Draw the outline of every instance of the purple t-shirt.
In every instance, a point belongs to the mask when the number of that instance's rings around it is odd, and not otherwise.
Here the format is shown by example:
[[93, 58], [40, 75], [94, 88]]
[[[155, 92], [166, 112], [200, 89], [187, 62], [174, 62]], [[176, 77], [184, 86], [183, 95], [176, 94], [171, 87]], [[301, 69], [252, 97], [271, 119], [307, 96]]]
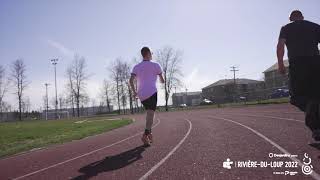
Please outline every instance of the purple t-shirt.
[[137, 94], [138, 98], [142, 101], [148, 98], [157, 92], [156, 84], [157, 76], [162, 73], [162, 70], [159, 64], [154, 62], [144, 60], [138, 64], [134, 66], [134, 67], [131, 74], [135, 75], [137, 80]]

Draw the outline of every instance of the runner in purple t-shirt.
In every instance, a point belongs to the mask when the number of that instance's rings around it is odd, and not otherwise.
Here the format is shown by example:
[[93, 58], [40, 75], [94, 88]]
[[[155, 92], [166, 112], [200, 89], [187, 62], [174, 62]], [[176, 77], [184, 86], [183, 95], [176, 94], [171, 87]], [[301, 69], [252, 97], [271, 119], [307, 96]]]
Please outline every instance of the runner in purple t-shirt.
[[[157, 103], [157, 90], [156, 86], [157, 76], [161, 77], [159, 82], [164, 83], [164, 79], [162, 75], [162, 70], [159, 64], [154, 62], [151, 62], [152, 58], [152, 53], [148, 47], [143, 47], [141, 50], [141, 54], [143, 58], [143, 61], [134, 66], [131, 74], [130, 83], [133, 94], [134, 97], [138, 97], [143, 105], [147, 112], [146, 119], [146, 126], [145, 131], [143, 135], [142, 140], [145, 145], [150, 145], [152, 142], [152, 136], [151, 129], [153, 122], [154, 117], [154, 113], [156, 109]], [[134, 85], [134, 81], [135, 77], [137, 80], [137, 93]]]

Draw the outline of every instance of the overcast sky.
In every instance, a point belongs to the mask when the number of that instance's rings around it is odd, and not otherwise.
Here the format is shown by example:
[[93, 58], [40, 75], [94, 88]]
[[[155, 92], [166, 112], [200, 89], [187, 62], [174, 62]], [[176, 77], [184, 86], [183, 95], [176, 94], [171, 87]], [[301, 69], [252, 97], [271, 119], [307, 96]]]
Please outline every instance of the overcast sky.
[[[34, 109], [38, 109], [42, 104], [42, 97], [45, 93], [44, 83], [50, 83], [49, 96], [54, 97], [54, 79], [53, 68], [49, 60], [53, 58], [59, 58], [57, 74], [58, 80], [58, 94], [63, 93], [65, 86], [65, 70], [72, 60], [75, 53], [85, 57], [88, 65], [88, 71], [91, 75], [87, 90], [91, 98], [97, 98], [99, 89], [104, 78], [108, 78], [107, 65], [116, 58], [121, 57], [128, 61], [137, 56], [142, 46], [150, 46], [153, 51], [168, 45], [183, 51], [183, 65], [184, 81], [189, 91], [196, 91], [220, 79], [233, 77], [229, 67], [235, 65], [240, 69], [236, 76], [241, 78], [262, 79], [262, 72], [276, 62], [275, 47], [281, 26], [288, 23], [288, 16], [292, 9], [300, 9], [307, 20], [320, 23], [320, 0], [266, 0], [262, 1], [252, 0], [163, 0], [159, 1], [143, 0], [128, 1], [116, 0], [67, 0], [43, 1], [29, 0], [22, 1], [14, 0], [0, 0], [0, 62], [8, 71], [11, 63], [18, 58], [23, 58], [27, 66], [27, 75], [31, 83], [25, 95], [29, 96]], [[17, 103], [12, 94], [12, 87], [5, 100], [16, 107]], [[163, 100], [158, 104], [163, 104]]]

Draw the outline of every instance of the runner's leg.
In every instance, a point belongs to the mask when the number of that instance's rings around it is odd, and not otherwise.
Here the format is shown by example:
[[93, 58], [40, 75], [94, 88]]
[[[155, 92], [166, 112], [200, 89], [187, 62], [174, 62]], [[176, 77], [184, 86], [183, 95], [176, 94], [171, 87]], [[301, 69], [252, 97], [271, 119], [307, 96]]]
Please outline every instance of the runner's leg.
[[311, 101], [309, 101], [307, 105], [305, 116], [305, 121], [306, 125], [312, 132], [316, 130], [319, 125], [318, 120], [318, 108], [319, 108], [317, 103], [315, 103]]
[[153, 110], [147, 110], [146, 121], [146, 130], [150, 130], [148, 131], [151, 132], [151, 128], [153, 124], [154, 114], [155, 111]]

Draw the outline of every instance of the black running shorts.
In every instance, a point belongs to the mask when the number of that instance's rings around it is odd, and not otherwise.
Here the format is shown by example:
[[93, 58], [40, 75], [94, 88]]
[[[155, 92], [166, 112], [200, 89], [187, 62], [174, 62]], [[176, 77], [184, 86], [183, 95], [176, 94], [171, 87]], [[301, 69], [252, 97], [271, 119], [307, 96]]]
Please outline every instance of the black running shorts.
[[291, 103], [297, 106], [304, 111], [306, 102], [311, 101], [320, 102], [320, 56], [311, 56], [309, 57], [301, 57], [293, 58], [289, 59], [290, 66], [289, 67], [289, 75], [290, 83], [289, 83], [291, 99]]
[[141, 102], [146, 110], [154, 110], [154, 111], [156, 110], [157, 102], [157, 92], [155, 93], [147, 99]]

